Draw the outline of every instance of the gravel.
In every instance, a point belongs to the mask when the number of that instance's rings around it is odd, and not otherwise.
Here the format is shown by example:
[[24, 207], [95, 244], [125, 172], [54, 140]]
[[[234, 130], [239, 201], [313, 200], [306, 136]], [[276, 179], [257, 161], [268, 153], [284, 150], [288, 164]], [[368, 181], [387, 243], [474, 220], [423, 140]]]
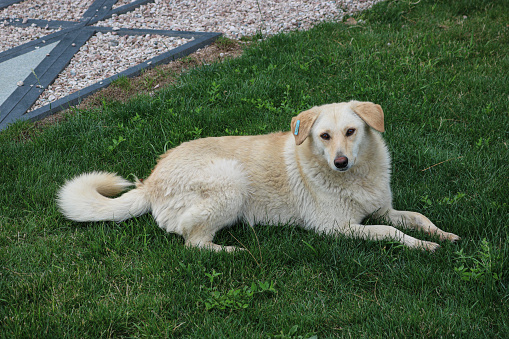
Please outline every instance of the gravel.
[[18, 46], [33, 40], [40, 38], [57, 31], [57, 30], [41, 28], [37, 27], [19, 27], [6, 25], [5, 23], [0, 23], [0, 53], [14, 47]]
[[97, 24], [101, 26], [132, 28], [160, 29], [184, 31], [222, 32], [226, 37], [233, 38], [254, 35], [260, 32], [265, 35], [272, 35], [284, 31], [309, 28], [314, 24], [323, 21], [341, 19], [345, 13], [351, 13], [368, 8], [381, 0], [345, 0], [341, 1], [297, 0], [212, 0], [169, 1], [155, 0], [154, 3], [143, 5], [128, 13], [112, 17]]
[[128, 36], [118, 35], [114, 32], [102, 33], [98, 32], [88, 40], [73, 57], [69, 65], [61, 72], [57, 78], [40, 96], [29, 112], [96, 83], [156, 56], [193, 40], [157, 35]]
[[[344, 0], [340, 1], [296, 0], [156, 0], [152, 3], [143, 5], [128, 13], [120, 15], [98, 22], [96, 26], [123, 28], [187, 31], [220, 32], [229, 38], [235, 39], [260, 33], [267, 36], [287, 31], [308, 29], [315, 24], [323, 21], [340, 20], [343, 15], [366, 9], [382, 0]], [[87, 42], [74, 57], [69, 65], [52, 84], [43, 93], [31, 110], [45, 105], [113, 75], [189, 41], [184, 39], [152, 35], [121, 37], [114, 32], [104, 34], [98, 33]], [[32, 26], [23, 28], [8, 25], [9, 19], [24, 21], [31, 19], [77, 21], [95, 0], [54, 1], [50, 2], [42, 0], [28, 0], [0, 9], [0, 52], [57, 31]], [[119, 0], [113, 8], [130, 3], [130, 0]]]
[[26, 18], [31, 19], [57, 20], [70, 21], [78, 21], [88, 8], [95, 0], [83, 0], [61, 1], [33, 0], [27, 0], [22, 2], [12, 5], [0, 11], [0, 18], [18, 18], [22, 19]]

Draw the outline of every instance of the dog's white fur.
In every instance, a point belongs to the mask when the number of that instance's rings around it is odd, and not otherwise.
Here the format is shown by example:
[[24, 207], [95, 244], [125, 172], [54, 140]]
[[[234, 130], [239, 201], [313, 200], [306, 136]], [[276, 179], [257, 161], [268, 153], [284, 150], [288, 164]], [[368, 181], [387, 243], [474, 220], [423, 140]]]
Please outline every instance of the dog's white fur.
[[394, 239], [411, 248], [434, 250], [440, 245], [416, 239], [391, 226], [383, 225], [361, 226], [362, 220], [371, 215], [388, 219], [392, 224], [405, 228], [414, 228], [454, 242], [460, 237], [441, 230], [420, 213], [393, 210], [390, 183], [390, 156], [380, 133], [384, 131], [383, 112], [380, 106], [372, 103], [352, 101], [347, 103], [325, 105], [305, 111], [292, 119], [292, 131], [258, 136], [233, 136], [200, 139], [184, 143], [163, 155], [149, 177], [143, 182], [138, 181], [135, 188], [116, 198], [108, 198], [118, 194], [132, 184], [114, 174], [101, 172], [83, 174], [67, 182], [58, 193], [58, 204], [64, 215], [74, 221], [124, 220], [151, 211], [160, 227], [183, 236], [187, 245], [219, 250], [235, 250], [232, 246], [222, 247], [212, 242], [215, 232], [242, 219], [252, 225], [291, 223], [323, 233], [334, 234], [338, 233], [373, 240]]

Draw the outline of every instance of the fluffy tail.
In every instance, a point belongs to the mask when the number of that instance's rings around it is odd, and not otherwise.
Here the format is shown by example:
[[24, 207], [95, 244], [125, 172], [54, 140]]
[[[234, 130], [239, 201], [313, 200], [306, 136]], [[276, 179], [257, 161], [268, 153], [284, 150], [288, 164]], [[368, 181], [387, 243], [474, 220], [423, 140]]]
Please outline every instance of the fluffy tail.
[[117, 198], [108, 198], [120, 193], [128, 187], [134, 184], [112, 173], [100, 172], [84, 173], [65, 183], [58, 193], [57, 202], [62, 213], [69, 219], [82, 222], [87, 221], [99, 221], [103, 220], [122, 221], [126, 219], [144, 214], [150, 210], [150, 204], [144, 195], [143, 184], [139, 184], [137, 188], [125, 193]]

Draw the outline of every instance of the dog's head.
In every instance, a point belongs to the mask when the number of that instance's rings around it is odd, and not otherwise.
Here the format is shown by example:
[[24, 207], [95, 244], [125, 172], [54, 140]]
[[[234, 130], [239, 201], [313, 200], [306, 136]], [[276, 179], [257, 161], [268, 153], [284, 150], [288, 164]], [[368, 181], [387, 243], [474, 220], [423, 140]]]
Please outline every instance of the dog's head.
[[301, 113], [292, 119], [291, 125], [296, 144], [301, 145], [307, 138], [314, 154], [323, 155], [332, 169], [338, 171], [347, 171], [355, 164], [370, 128], [380, 132], [384, 132], [384, 116], [381, 106], [370, 102], [350, 101], [352, 102], [332, 104], [315, 107]]

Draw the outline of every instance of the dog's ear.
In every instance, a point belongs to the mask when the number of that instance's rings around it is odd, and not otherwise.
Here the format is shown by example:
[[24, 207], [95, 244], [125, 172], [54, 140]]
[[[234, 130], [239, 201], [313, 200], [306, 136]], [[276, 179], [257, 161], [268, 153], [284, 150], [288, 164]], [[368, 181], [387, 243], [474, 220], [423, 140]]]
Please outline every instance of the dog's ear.
[[371, 127], [380, 132], [385, 132], [384, 125], [384, 114], [382, 109], [380, 105], [369, 102], [362, 102], [352, 101], [351, 106], [354, 112], [360, 117]]
[[296, 145], [302, 144], [306, 138], [307, 138], [314, 123], [319, 114], [319, 111], [317, 107], [312, 108], [302, 112], [298, 115], [292, 118], [291, 125], [291, 131], [295, 138]]

